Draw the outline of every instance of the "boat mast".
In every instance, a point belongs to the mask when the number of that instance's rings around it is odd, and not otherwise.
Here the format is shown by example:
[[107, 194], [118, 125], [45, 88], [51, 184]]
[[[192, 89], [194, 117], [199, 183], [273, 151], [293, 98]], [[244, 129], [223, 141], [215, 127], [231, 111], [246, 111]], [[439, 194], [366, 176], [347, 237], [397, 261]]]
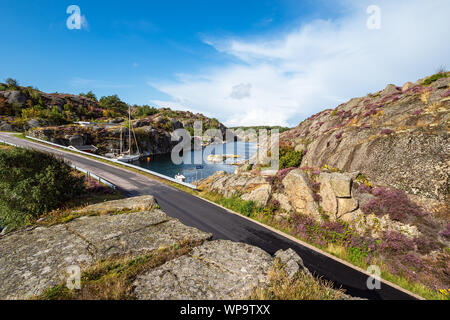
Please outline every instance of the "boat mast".
[[132, 126], [131, 121], [131, 105], [129, 105], [129, 152], [128, 152], [131, 157], [131, 124]]
[[122, 130], [122, 124], [120, 127], [120, 147], [119, 154], [121, 155], [123, 151], [123, 145]]
[[140, 151], [139, 147], [135, 133], [134, 128], [132, 128], [133, 135], [135, 143], [137, 150], [137, 154], [141, 155], [140, 154]]

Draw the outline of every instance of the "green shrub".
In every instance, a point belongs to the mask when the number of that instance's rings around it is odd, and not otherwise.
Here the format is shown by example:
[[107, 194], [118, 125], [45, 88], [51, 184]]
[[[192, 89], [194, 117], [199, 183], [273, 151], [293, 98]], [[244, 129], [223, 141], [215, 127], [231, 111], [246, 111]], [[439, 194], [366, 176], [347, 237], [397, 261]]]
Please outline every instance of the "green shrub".
[[154, 107], [151, 107], [147, 105], [143, 105], [142, 107], [138, 107], [136, 114], [137, 117], [145, 117], [158, 113], [158, 109]]
[[294, 167], [298, 167], [301, 163], [303, 155], [303, 151], [297, 151], [286, 149], [280, 149], [280, 153], [279, 168], [280, 170], [283, 169]]
[[62, 125], [62, 124], [66, 123], [66, 122], [63, 117], [63, 115], [59, 112], [59, 108], [56, 106], [54, 106], [51, 111], [49, 117], [50, 120], [58, 125]]
[[169, 121], [164, 122], [166, 123], [161, 124], [161, 128], [166, 131], [169, 132], [173, 132], [174, 130], [173, 124]]
[[5, 91], [6, 89], [6, 87], [2, 85], [0, 85], [0, 91]]
[[204, 125], [204, 129], [205, 131], [209, 129], [218, 129], [220, 126], [220, 122], [215, 118], [211, 118], [208, 123], [205, 120]]
[[18, 148], [0, 151], [0, 220], [3, 227], [7, 225], [9, 229], [25, 225], [42, 214], [54, 209], [58, 208], [67, 201], [81, 194], [84, 190], [84, 178], [74, 176], [71, 169], [62, 159], [58, 159], [51, 155], [36, 151]]
[[361, 265], [364, 260], [367, 256], [368, 255], [368, 251], [366, 250], [364, 250], [358, 247], [349, 247], [348, 250], [348, 257], [351, 262], [356, 265]]
[[17, 80], [11, 78], [7, 78], [5, 81], [8, 87], [8, 88], [13, 89], [17, 89], [19, 85], [17, 81]]
[[440, 72], [440, 73], [435, 74], [425, 79], [422, 84], [424, 85], [428, 85], [434, 82], [439, 79], [448, 77], [448, 73], [444, 72]]
[[194, 137], [194, 128], [189, 126], [190, 127], [186, 127], [183, 129], [187, 130], [191, 137]]

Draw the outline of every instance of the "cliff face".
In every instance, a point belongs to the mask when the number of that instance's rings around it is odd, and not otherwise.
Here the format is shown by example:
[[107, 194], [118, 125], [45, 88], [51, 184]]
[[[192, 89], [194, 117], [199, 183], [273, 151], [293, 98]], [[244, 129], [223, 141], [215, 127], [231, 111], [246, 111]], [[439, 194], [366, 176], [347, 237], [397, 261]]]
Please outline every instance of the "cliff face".
[[[69, 126], [47, 127], [36, 128], [27, 132], [28, 135], [65, 146], [75, 145], [95, 145], [98, 149], [96, 152], [103, 155], [109, 153], [113, 150], [120, 150], [120, 139], [121, 135], [119, 126], [109, 127], [95, 126], [89, 127], [85, 127], [74, 125]], [[136, 130], [136, 137], [141, 152], [147, 153], [151, 155], [169, 153], [177, 142], [172, 142], [170, 132], [160, 127], [154, 126], [144, 126]], [[125, 134], [128, 129], [124, 128], [122, 138], [124, 145], [123, 149], [126, 150], [128, 147], [128, 132], [126, 137]], [[134, 137], [132, 140], [132, 150], [135, 151]]]
[[[192, 134], [193, 130], [194, 121], [202, 121], [204, 129], [219, 129], [224, 136], [226, 127], [215, 119], [211, 119], [199, 114], [193, 114], [188, 112], [176, 111], [171, 111], [168, 113], [167, 109], [162, 109], [157, 114], [139, 119], [133, 120], [134, 133], [141, 152], [151, 155], [170, 153], [172, 149], [178, 142], [172, 140], [172, 132], [177, 129], [185, 129]], [[128, 149], [128, 129], [122, 125], [123, 119], [108, 121], [108, 123], [99, 123], [88, 126], [73, 125], [55, 126], [36, 127], [27, 131], [28, 135], [62, 145], [66, 146], [73, 145], [95, 145], [98, 149], [97, 153], [104, 154], [110, 153], [113, 150], [120, 150], [120, 145], [121, 129], [122, 133], [123, 148]], [[134, 138], [132, 138], [133, 150], [135, 150]], [[175, 117], [169, 117], [170, 114]], [[119, 123], [110, 123], [113, 121]]]
[[449, 140], [450, 100], [449, 79], [448, 74], [426, 86], [423, 79], [413, 83], [407, 83], [401, 87], [389, 85], [383, 90], [365, 97], [352, 99], [333, 110], [325, 110], [300, 123], [297, 127], [281, 134], [281, 144], [305, 152], [301, 165], [305, 167], [319, 167], [326, 165], [348, 172], [359, 171], [376, 184], [403, 190], [419, 199], [437, 204], [448, 200], [450, 147]]

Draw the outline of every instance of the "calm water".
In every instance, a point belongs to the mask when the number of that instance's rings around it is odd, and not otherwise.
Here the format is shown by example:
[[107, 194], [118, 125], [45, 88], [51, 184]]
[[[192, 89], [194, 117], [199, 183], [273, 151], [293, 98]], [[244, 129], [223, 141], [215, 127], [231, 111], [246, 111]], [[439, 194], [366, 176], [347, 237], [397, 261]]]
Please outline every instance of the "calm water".
[[[213, 174], [218, 171], [234, 172], [237, 166], [226, 163], [232, 163], [237, 160], [238, 161], [247, 159], [255, 154], [257, 150], [256, 143], [242, 142], [230, 142], [230, 143], [211, 146], [206, 147], [202, 150], [193, 151], [183, 156], [183, 163], [179, 165], [176, 165], [172, 162], [170, 154], [164, 155], [158, 155], [150, 156], [150, 162], [142, 160], [138, 164], [139, 166], [168, 176], [173, 178], [176, 174], [181, 173], [186, 177], [186, 182], [192, 183], [191, 182], [205, 178]], [[208, 163], [203, 160], [210, 154], [231, 154], [235, 154], [239, 156], [236, 160], [230, 159], [225, 163]], [[202, 168], [198, 168], [199, 164], [194, 164], [194, 157], [202, 158]]]

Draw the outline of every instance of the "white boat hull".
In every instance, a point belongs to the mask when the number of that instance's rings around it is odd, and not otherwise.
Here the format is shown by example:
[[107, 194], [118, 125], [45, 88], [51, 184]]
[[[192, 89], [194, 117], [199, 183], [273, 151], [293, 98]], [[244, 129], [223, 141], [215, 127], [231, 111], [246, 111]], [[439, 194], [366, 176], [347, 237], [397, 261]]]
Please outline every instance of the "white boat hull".
[[139, 161], [140, 157], [140, 155], [134, 155], [128, 156], [130, 155], [124, 155], [126, 156], [121, 156], [116, 159], [119, 161], [128, 163], [133, 162], [135, 162]]

